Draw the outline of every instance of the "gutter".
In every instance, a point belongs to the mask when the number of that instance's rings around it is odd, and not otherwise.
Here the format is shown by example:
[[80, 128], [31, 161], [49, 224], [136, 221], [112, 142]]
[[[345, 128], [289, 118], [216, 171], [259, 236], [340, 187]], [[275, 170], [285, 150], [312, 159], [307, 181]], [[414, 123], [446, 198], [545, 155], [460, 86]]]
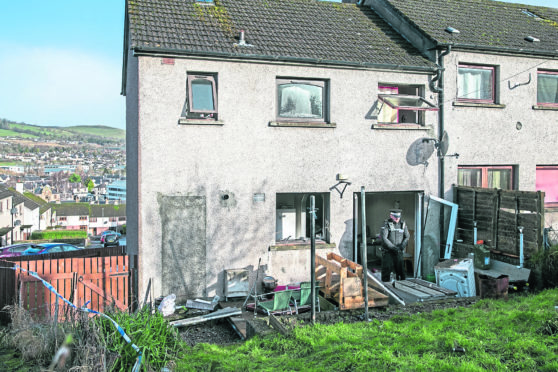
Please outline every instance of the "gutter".
[[438, 43], [437, 46], [440, 47], [452, 47], [461, 49], [481, 51], [486, 51], [506, 53], [517, 54], [523, 54], [531, 56], [542, 56], [558, 58], [558, 50], [554, 51], [555, 52], [550, 51], [531, 49], [514, 48], [506, 47], [495, 47], [483, 45], [473, 44], [467, 44], [445, 43]]
[[[444, 56], [448, 55], [451, 51], [453, 45], [448, 45], [446, 50], [439, 54], [437, 58], [437, 66], [438, 68], [437, 75], [438, 86], [433, 90], [439, 94], [438, 101], [439, 99], [438, 128], [438, 143], [441, 143], [445, 128], [444, 113], [444, 102], [445, 98], [444, 89], [444, 61], [443, 63]], [[444, 200], [445, 180], [445, 164], [444, 157], [440, 152], [440, 148], [439, 146], [437, 152], [438, 158], [439, 176], [439, 197]], [[430, 85], [433, 88], [434, 78]]]
[[282, 56], [275, 56], [252, 54], [238, 54], [227, 52], [199, 51], [189, 51], [177, 49], [167, 48], [132, 47], [135, 56], [151, 56], [155, 57], [159, 56], [163, 57], [174, 56], [197, 57], [210, 57], [231, 59], [244, 60], [258, 60], [274, 62], [283, 62], [313, 64], [321, 64], [337, 66], [372, 68], [406, 71], [433, 73], [437, 72], [437, 67], [418, 66], [361, 62], [355, 62], [332, 60], [313, 58], [309, 58]]

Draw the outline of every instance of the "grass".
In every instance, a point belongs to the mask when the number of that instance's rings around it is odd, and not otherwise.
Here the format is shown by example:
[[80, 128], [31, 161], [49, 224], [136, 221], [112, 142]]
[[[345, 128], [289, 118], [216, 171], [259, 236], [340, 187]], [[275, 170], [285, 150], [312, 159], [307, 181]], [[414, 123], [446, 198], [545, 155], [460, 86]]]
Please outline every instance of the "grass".
[[121, 129], [104, 126], [74, 126], [65, 128], [67, 130], [74, 133], [83, 134], [93, 135], [106, 137], [110, 137], [120, 139], [125, 139], [125, 131]]
[[[183, 359], [177, 362], [178, 371], [234, 371], [241, 370], [276, 371], [363, 371], [376, 370], [419, 371], [483, 371], [487, 370], [528, 371], [558, 371], [558, 315], [554, 309], [558, 302], [558, 289], [544, 291], [538, 295], [517, 296], [510, 300], [482, 300], [470, 308], [438, 310], [431, 313], [395, 317], [385, 322], [374, 321], [367, 323], [306, 326], [294, 329], [293, 335], [286, 338], [278, 336], [272, 339], [252, 339], [243, 344], [225, 347], [203, 344], [198, 345], [185, 354]], [[455, 345], [464, 347], [465, 353], [453, 352]]]
[[[551, 289], [536, 294], [515, 295], [508, 300], [482, 300], [469, 308], [454, 308], [406, 316], [396, 316], [385, 322], [378, 321], [344, 324], [305, 326], [298, 324], [290, 336], [256, 337], [245, 342], [227, 346], [199, 344], [191, 348], [181, 341], [178, 334], [159, 314], [144, 310], [131, 314], [115, 312], [110, 314], [142, 351], [145, 359], [142, 371], [158, 371], [165, 365], [176, 371], [373, 371], [554, 371], [558, 370], [558, 314], [554, 308], [558, 303], [558, 289]], [[12, 326], [0, 339], [4, 345], [18, 348], [26, 360], [36, 358], [44, 365], [70, 331], [74, 340], [71, 345], [74, 366], [87, 366], [104, 359], [112, 371], [129, 371], [138, 356], [105, 319], [97, 317], [89, 321], [84, 317], [54, 338], [55, 332], [42, 330], [18, 311], [12, 317]], [[464, 352], [453, 351], [456, 346], [464, 348]], [[52, 322], [43, 326], [52, 327]]]
[[38, 136], [36, 135], [29, 134], [6, 129], [0, 129], [0, 137], [10, 137], [29, 138], [38, 138]]

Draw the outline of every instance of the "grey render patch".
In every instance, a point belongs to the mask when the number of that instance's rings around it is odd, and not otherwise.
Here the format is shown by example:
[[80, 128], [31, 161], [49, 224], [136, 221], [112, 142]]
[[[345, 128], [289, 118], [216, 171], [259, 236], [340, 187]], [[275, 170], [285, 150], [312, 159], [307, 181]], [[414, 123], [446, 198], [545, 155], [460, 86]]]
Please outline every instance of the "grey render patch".
[[158, 194], [158, 201], [161, 220], [162, 241], [161, 247], [162, 279], [162, 289], [164, 296], [173, 293], [179, 298], [190, 298], [205, 295], [206, 285], [205, 277], [206, 263], [206, 198], [202, 196], [170, 196]]

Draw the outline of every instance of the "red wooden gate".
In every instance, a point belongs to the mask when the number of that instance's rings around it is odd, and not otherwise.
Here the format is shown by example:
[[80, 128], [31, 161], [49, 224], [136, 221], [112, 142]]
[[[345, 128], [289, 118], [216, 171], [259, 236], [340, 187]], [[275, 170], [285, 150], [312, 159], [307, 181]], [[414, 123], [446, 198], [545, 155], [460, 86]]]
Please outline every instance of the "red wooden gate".
[[57, 311], [59, 316], [65, 313], [68, 306], [38, 279], [27, 272], [29, 271], [35, 272], [41, 278], [47, 282], [62, 296], [78, 307], [85, 306], [90, 309], [100, 312], [104, 312], [106, 306], [114, 306], [123, 311], [127, 310], [130, 305], [130, 279], [129, 256], [108, 256], [106, 257], [81, 257], [13, 262], [24, 270], [16, 269], [18, 301], [20, 305], [38, 317], [52, 317]]

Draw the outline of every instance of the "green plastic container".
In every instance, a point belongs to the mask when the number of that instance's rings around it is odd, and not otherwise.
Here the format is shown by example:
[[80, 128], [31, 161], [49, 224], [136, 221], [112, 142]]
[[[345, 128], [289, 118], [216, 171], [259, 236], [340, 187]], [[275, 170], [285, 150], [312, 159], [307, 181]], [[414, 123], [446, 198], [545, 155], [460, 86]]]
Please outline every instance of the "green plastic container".
[[474, 267], [476, 268], [485, 270], [491, 268], [491, 252], [482, 244], [474, 244]]

